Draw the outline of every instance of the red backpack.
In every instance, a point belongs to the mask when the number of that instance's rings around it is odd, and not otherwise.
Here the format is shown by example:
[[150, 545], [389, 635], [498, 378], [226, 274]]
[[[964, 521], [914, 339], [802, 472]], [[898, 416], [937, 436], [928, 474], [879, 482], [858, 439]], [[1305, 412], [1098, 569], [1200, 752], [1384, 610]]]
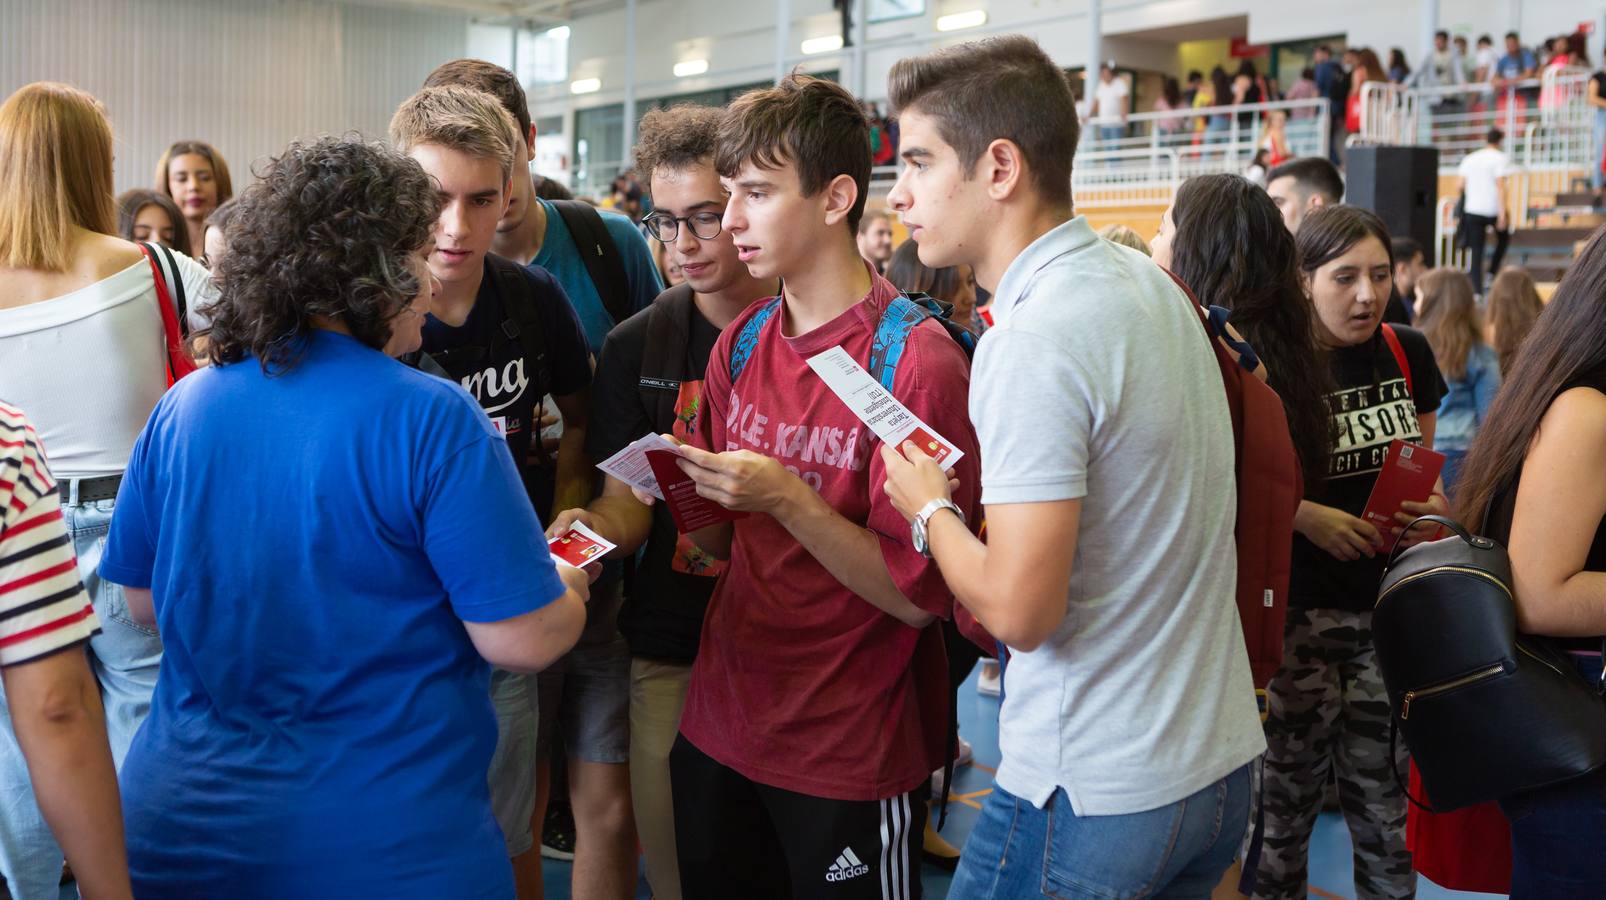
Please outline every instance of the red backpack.
[[1217, 361], [1228, 402], [1235, 445], [1237, 504], [1235, 531], [1238, 572], [1236, 598], [1255, 687], [1263, 691], [1282, 664], [1284, 626], [1288, 604], [1294, 517], [1303, 496], [1303, 481], [1282, 402], [1277, 393], [1240, 364], [1215, 338], [1232, 339], [1225, 334], [1217, 335], [1211, 319], [1185, 284], [1172, 275], [1198, 314]]

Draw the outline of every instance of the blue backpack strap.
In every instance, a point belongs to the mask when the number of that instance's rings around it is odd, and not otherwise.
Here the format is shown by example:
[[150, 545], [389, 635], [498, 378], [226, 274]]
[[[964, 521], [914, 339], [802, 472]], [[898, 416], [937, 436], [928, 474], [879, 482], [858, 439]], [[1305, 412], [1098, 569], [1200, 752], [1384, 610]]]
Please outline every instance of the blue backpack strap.
[[781, 298], [778, 296], [766, 302], [745, 322], [732, 345], [730, 360], [730, 383], [734, 385], [754, 352], [764, 325], [771, 319], [780, 307]]
[[935, 305], [936, 301], [922, 294], [915, 297], [901, 293], [890, 302], [881, 319], [874, 338], [869, 358], [868, 372], [890, 393], [892, 389], [897, 365], [907, 345], [909, 334], [926, 318], [939, 314], [921, 302], [923, 298]]
[[1211, 336], [1220, 339], [1239, 355], [1239, 364], [1244, 370], [1252, 372], [1259, 367], [1260, 361], [1256, 352], [1248, 342], [1233, 338], [1227, 327], [1230, 311], [1220, 306], [1210, 306], [1208, 310]]

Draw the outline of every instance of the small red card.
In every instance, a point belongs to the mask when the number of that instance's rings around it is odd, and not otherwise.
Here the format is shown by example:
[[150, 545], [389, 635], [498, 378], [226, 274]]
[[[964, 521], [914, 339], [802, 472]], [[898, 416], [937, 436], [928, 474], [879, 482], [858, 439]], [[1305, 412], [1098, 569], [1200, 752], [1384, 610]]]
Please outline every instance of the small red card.
[[582, 568], [599, 560], [616, 547], [583, 525], [577, 522], [565, 533], [549, 540], [549, 549], [556, 560], [576, 568]]
[[1391, 543], [1400, 525], [1393, 519], [1405, 501], [1424, 502], [1430, 498], [1446, 458], [1443, 454], [1413, 443], [1396, 440], [1386, 450], [1383, 466], [1375, 483], [1362, 518], [1380, 531], [1383, 541], [1376, 546], [1383, 550]]
[[687, 534], [709, 526], [746, 517], [747, 513], [727, 509], [696, 493], [696, 483], [679, 466], [676, 461], [680, 456], [676, 453], [664, 450], [649, 450], [646, 455], [679, 533]]
[[932, 435], [923, 428], [917, 426], [904, 440], [912, 442], [923, 452], [939, 464], [955, 453], [955, 449], [944, 441]]

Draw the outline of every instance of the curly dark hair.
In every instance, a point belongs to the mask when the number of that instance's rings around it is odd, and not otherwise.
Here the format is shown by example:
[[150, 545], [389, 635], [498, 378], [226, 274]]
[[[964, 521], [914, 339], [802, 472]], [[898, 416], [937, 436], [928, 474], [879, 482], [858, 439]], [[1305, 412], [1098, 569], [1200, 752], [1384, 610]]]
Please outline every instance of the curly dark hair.
[[1173, 209], [1172, 271], [1194, 290], [1199, 302], [1231, 310], [1230, 320], [1267, 364], [1269, 383], [1281, 397], [1303, 474], [1307, 497], [1318, 497], [1327, 474], [1328, 458], [1336, 436], [1327, 397], [1337, 390], [1327, 356], [1318, 343], [1315, 310], [1301, 283], [1297, 245], [1266, 191], [1236, 174], [1216, 174], [1189, 178], [1177, 192]]
[[680, 170], [690, 168], [704, 162], [711, 162], [717, 151], [719, 131], [723, 110], [704, 106], [681, 104], [670, 108], [650, 110], [641, 120], [634, 155], [636, 171], [649, 192], [654, 171], [659, 168]]
[[341, 321], [358, 341], [379, 350], [389, 339], [393, 321], [421, 290], [412, 255], [429, 239], [439, 211], [436, 187], [419, 164], [382, 144], [326, 137], [308, 143], [296, 142], [257, 173], [258, 181], [240, 195], [223, 233], [229, 249], [215, 272], [221, 292], [210, 327], [196, 333], [207, 340], [207, 354], [213, 364], [228, 364], [253, 355], [269, 374], [281, 374], [296, 366], [305, 350], [314, 315]]

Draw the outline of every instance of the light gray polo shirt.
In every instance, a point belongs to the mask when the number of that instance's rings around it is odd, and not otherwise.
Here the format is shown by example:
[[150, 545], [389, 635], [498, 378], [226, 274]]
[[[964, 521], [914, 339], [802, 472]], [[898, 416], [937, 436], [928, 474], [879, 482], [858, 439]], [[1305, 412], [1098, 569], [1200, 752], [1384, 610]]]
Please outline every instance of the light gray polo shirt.
[[1006, 672], [998, 785], [1039, 807], [1063, 787], [1077, 816], [1137, 813], [1177, 802], [1228, 775], [1266, 749], [1235, 600], [1236, 570], [1234, 444], [1221, 376], [1195, 310], [1167, 274], [1143, 254], [1101, 239], [1080, 216], [1037, 239], [1009, 266], [995, 294], [995, 326], [981, 341], [972, 371], [970, 407], [981, 445], [983, 501], [986, 506], [1081, 499], [1082, 505], [1066, 615], [1050, 639], [1031, 652], [1013, 652]]

